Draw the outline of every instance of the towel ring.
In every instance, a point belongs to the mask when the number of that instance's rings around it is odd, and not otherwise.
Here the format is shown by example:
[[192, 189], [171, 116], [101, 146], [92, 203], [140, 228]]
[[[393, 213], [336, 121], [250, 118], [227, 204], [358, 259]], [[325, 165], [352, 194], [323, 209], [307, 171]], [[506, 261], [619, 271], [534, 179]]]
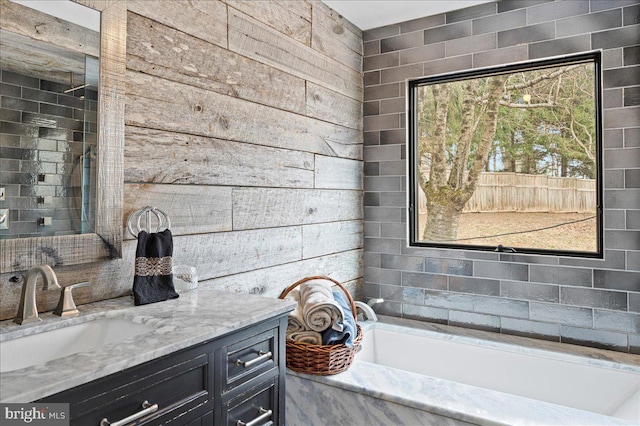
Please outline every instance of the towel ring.
[[[147, 232], [152, 233], [151, 222], [151, 215], [154, 214], [158, 222], [156, 229], [156, 232], [160, 232], [161, 229], [170, 229], [171, 225], [169, 217], [163, 210], [151, 206], [147, 206], [136, 210], [128, 216], [127, 227], [132, 236], [137, 239], [137, 235], [142, 230], [141, 223], [142, 215], [146, 214], [146, 222]], [[137, 228], [137, 232], [134, 232], [133, 223], [135, 222]]]

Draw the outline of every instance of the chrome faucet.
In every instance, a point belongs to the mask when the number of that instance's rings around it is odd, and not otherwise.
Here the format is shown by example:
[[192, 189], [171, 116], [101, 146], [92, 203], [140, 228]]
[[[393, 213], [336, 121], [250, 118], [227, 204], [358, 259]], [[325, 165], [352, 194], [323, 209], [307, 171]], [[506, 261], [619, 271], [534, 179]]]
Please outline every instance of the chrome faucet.
[[43, 290], [48, 290], [50, 286], [54, 288], [60, 288], [56, 275], [52, 268], [48, 265], [41, 265], [32, 268], [28, 271], [24, 279], [19, 309], [17, 316], [13, 321], [18, 324], [25, 324], [40, 321], [36, 304], [36, 297], [35, 293], [37, 280], [40, 275], [43, 279]]
[[378, 321], [377, 315], [372, 308], [372, 306], [378, 303], [382, 303], [385, 299], [378, 298], [374, 298], [369, 300], [366, 304], [360, 301], [355, 301], [356, 309], [359, 311], [363, 321], [369, 320], [374, 321]]

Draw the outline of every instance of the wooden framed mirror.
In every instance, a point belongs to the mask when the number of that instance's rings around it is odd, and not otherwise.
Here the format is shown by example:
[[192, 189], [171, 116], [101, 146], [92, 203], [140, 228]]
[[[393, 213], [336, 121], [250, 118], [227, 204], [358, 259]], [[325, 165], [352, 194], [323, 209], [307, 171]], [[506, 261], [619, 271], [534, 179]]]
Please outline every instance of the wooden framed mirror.
[[[73, 265], [121, 257], [122, 238], [123, 188], [124, 109], [126, 56], [126, 2], [119, 0], [76, 0], [75, 2], [91, 8], [100, 12], [100, 53], [97, 122], [97, 157], [95, 195], [95, 218], [88, 232], [68, 235], [0, 239], [0, 273], [26, 270], [36, 265], [47, 264], [52, 266]], [[0, 0], [3, 12], [0, 16], [0, 28], [34, 40], [44, 40], [48, 37], [62, 37], [68, 29], [58, 27], [65, 21], [53, 17], [43, 25], [28, 25], [24, 22], [25, 6], [5, 0]]]

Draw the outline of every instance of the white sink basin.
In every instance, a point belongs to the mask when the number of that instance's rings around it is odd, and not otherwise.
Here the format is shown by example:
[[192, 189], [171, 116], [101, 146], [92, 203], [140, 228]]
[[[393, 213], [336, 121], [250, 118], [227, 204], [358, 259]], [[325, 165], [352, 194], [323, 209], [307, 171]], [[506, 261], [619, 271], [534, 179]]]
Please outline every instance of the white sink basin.
[[77, 353], [90, 351], [107, 344], [114, 343], [149, 332], [153, 329], [146, 325], [116, 318], [103, 318], [27, 336], [0, 342], [0, 373], [7, 372], [45, 363], [49, 361]]

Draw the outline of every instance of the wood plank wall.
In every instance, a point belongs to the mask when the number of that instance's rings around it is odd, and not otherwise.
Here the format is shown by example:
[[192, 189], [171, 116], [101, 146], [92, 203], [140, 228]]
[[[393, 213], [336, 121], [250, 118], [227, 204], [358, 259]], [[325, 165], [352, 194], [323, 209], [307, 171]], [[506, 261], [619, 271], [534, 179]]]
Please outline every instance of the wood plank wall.
[[[187, 2], [128, 0], [124, 181], [124, 216], [145, 205], [157, 206], [170, 214], [174, 239], [174, 264], [197, 265], [201, 283], [228, 290], [276, 297], [285, 286], [306, 275], [327, 274], [346, 284], [357, 298], [361, 294], [363, 214], [362, 199], [363, 153], [362, 116], [362, 32], [319, 1], [194, 0]], [[132, 286], [135, 240], [126, 232], [122, 259], [85, 265], [55, 268], [62, 285], [89, 280], [92, 286], [75, 290], [76, 303], [81, 304], [128, 294]], [[22, 281], [20, 274], [0, 274], [0, 319], [12, 318], [16, 314]], [[58, 297], [57, 292], [37, 292], [40, 311], [53, 310]]]

